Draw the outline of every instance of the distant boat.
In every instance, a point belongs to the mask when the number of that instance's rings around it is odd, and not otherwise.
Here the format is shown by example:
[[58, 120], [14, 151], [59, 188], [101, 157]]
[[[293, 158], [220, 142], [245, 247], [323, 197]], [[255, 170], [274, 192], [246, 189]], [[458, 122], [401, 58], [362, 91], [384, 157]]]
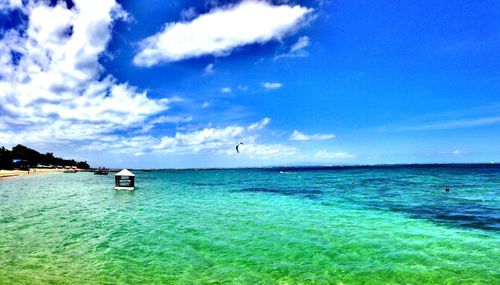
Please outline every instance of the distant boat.
[[99, 169], [98, 171], [94, 172], [94, 174], [99, 175], [108, 175], [109, 171], [105, 169]]
[[63, 173], [75, 173], [78, 171], [74, 169], [66, 169], [68, 170], [64, 170]]

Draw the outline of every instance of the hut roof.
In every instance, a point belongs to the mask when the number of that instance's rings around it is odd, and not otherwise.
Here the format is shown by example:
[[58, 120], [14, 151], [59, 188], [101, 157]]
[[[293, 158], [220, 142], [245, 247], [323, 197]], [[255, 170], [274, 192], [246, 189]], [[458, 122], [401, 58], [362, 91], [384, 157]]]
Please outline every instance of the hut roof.
[[122, 170], [116, 174], [114, 175], [117, 176], [135, 176], [134, 174], [127, 169], [124, 169]]

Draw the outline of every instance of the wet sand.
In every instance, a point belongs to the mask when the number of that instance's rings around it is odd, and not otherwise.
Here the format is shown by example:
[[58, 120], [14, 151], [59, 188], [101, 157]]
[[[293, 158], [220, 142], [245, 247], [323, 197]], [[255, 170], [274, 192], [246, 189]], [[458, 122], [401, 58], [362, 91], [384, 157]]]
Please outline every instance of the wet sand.
[[0, 170], [0, 179], [11, 177], [14, 177], [24, 175], [28, 175], [46, 173], [62, 172], [66, 170], [66, 169], [57, 168], [57, 169], [34, 168], [33, 168], [28, 171], [24, 170]]

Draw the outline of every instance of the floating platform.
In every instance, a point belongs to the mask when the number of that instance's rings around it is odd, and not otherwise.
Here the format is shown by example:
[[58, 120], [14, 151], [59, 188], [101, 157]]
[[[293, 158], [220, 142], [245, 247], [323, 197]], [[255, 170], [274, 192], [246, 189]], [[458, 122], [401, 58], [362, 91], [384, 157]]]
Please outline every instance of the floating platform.
[[117, 190], [123, 190], [134, 191], [135, 189], [135, 175], [127, 169], [123, 169], [115, 175], [115, 185], [114, 189]]
[[119, 186], [115, 186], [114, 189], [117, 190], [123, 190], [134, 191], [135, 189], [135, 187], [129, 187]]

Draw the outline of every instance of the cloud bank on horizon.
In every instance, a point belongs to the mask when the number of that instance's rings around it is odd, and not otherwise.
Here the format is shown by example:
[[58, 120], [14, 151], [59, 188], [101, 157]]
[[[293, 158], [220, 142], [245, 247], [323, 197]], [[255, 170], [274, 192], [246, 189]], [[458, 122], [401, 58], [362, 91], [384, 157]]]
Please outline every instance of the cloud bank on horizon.
[[210, 127], [199, 130], [188, 132], [177, 132], [172, 136], [164, 136], [157, 138], [150, 136], [137, 136], [129, 138], [122, 138], [110, 141], [95, 141], [84, 147], [93, 151], [109, 151], [119, 153], [139, 155], [153, 152], [157, 153], [172, 154], [185, 154], [208, 153], [233, 156], [237, 154], [234, 149], [235, 142], [244, 141], [246, 142], [240, 147], [241, 155], [251, 159], [258, 159], [264, 157], [284, 157], [296, 154], [298, 150], [294, 147], [281, 144], [262, 144], [258, 143], [259, 134], [270, 122], [270, 118], [265, 118], [260, 121], [251, 124], [247, 126], [233, 125], [222, 127]]

